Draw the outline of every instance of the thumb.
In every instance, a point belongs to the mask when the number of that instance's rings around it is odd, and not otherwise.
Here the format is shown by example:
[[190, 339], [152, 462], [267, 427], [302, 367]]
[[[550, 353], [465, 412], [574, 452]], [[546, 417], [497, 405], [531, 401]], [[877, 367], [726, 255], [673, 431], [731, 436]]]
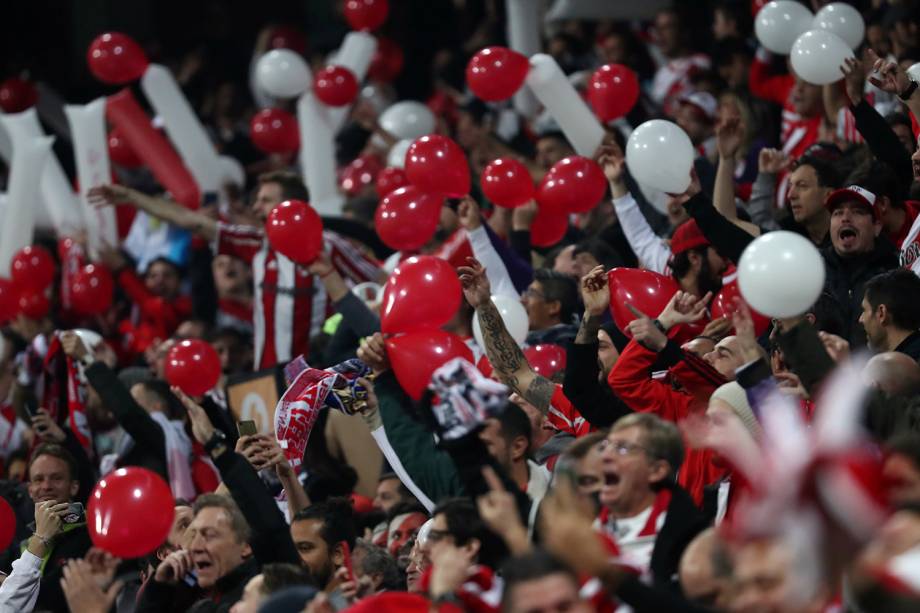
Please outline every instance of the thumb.
[[120, 580], [115, 580], [109, 587], [105, 592], [105, 596], [109, 603], [114, 602], [116, 598], [121, 591], [124, 586], [124, 581]]

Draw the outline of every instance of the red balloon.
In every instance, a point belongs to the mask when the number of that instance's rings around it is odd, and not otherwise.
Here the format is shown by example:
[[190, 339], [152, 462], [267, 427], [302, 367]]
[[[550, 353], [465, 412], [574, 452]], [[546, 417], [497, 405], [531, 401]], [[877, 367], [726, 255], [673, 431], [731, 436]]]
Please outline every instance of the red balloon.
[[253, 116], [250, 122], [250, 136], [254, 146], [266, 153], [274, 153], [285, 154], [297, 152], [300, 146], [299, 128], [295, 117], [283, 109], [270, 108], [261, 110]]
[[404, 62], [404, 55], [402, 49], [395, 42], [388, 38], [377, 36], [377, 47], [371, 61], [368, 71], [368, 78], [375, 81], [382, 82], [389, 82], [396, 78], [402, 70]]
[[371, 31], [376, 29], [383, 25], [387, 18], [389, 9], [388, 0], [346, 0], [344, 8], [344, 16], [349, 25], [353, 30], [364, 31]]
[[269, 49], [289, 49], [301, 55], [305, 55], [307, 50], [307, 42], [304, 34], [300, 29], [285, 25], [274, 27], [270, 34], [268, 45]]
[[442, 204], [442, 197], [424, 192], [416, 186], [410, 186], [399, 188], [389, 194], [382, 200], [375, 213], [375, 228], [382, 241], [389, 247], [395, 250], [408, 251], [417, 250], [429, 242], [436, 232], [440, 219]]
[[169, 486], [160, 476], [147, 469], [133, 466], [119, 469], [105, 476], [97, 483], [90, 496], [86, 510], [88, 531], [93, 544], [119, 558], [137, 558], [151, 553], [164, 543], [172, 527], [175, 502]]
[[164, 369], [164, 376], [169, 384], [177, 387], [190, 396], [201, 396], [213, 388], [218, 383], [221, 373], [220, 359], [215, 349], [206, 341], [199, 339], [186, 339], [173, 345], [167, 354]]
[[396, 167], [386, 167], [377, 175], [376, 184], [376, 190], [379, 197], [384, 198], [396, 189], [409, 185], [409, 181], [404, 170]]
[[339, 171], [339, 184], [349, 197], [359, 194], [366, 187], [374, 184], [383, 167], [383, 163], [377, 156], [366, 154], [360, 156]]
[[358, 94], [358, 82], [353, 72], [347, 68], [333, 65], [324, 68], [315, 74], [313, 87], [315, 95], [320, 101], [329, 106], [340, 107], [351, 103]]
[[51, 254], [43, 247], [31, 245], [19, 250], [13, 257], [11, 263], [11, 279], [18, 287], [42, 291], [53, 282], [55, 273], [55, 265]]
[[38, 97], [38, 92], [32, 83], [23, 79], [16, 77], [4, 80], [0, 85], [0, 109], [6, 113], [16, 113], [24, 111], [36, 104]]
[[14, 537], [17, 524], [15, 513], [5, 498], [0, 497], [0, 550], [5, 550], [11, 543]]
[[562, 346], [547, 343], [549, 344], [541, 344], [526, 348], [524, 354], [528, 362], [536, 373], [546, 378], [550, 379], [559, 372], [565, 370], [566, 360], [566, 353]]
[[17, 290], [12, 281], [8, 279], [0, 278], [0, 325], [7, 323], [17, 316], [19, 307], [19, 295]]
[[[713, 319], [725, 316], [729, 318], [737, 311], [736, 298], [747, 304], [741, 295], [736, 280], [722, 287], [722, 289], [712, 301], [710, 310]], [[752, 309], [748, 306], [751, 312], [756, 335], [759, 336], [765, 333], [771, 323], [770, 318]]]
[[597, 69], [590, 78], [587, 88], [587, 97], [598, 118], [603, 122], [611, 121], [627, 114], [635, 105], [639, 97], [639, 83], [636, 74], [628, 68], [620, 64], [606, 64]]
[[113, 128], [109, 134], [108, 139], [108, 151], [111, 160], [120, 166], [131, 169], [140, 167], [143, 163], [136, 153], [121, 133], [117, 128]]
[[129, 83], [141, 77], [147, 68], [148, 60], [142, 48], [131, 38], [123, 33], [115, 32], [108, 32], [100, 35], [93, 40], [88, 48], [87, 59], [90, 70], [95, 77], [104, 83], [117, 85]]
[[417, 139], [411, 144], [406, 154], [405, 169], [409, 182], [427, 192], [445, 194], [451, 197], [462, 197], [470, 192], [470, 172], [464, 152], [452, 139], [441, 135], [431, 134]]
[[523, 205], [533, 199], [535, 190], [531, 176], [524, 164], [512, 158], [499, 158], [490, 163], [484, 170], [480, 180], [484, 195], [495, 205], [508, 208], [513, 208]]
[[74, 311], [78, 314], [86, 316], [101, 314], [108, 310], [112, 303], [113, 289], [114, 285], [111, 273], [104, 267], [98, 264], [90, 264], [85, 266], [74, 275], [71, 288], [71, 303]]
[[541, 208], [560, 213], [587, 213], [599, 203], [605, 194], [607, 183], [604, 173], [596, 162], [581, 156], [570, 156], [556, 163], [542, 179], [536, 191], [536, 199]]
[[26, 317], [33, 320], [41, 320], [50, 312], [50, 302], [43, 290], [25, 289], [20, 292], [18, 303], [20, 313]]
[[435, 370], [451, 359], [459, 357], [473, 363], [473, 354], [464, 341], [457, 335], [435, 329], [428, 329], [395, 336], [386, 341], [387, 353], [397, 379], [408, 395], [415, 400], [420, 400]]
[[309, 204], [300, 200], [287, 200], [272, 209], [266, 221], [266, 234], [271, 247], [295, 262], [306, 265], [312, 263], [323, 249], [323, 229], [321, 217]]
[[472, 92], [481, 99], [487, 101], [500, 101], [508, 99], [517, 92], [524, 83], [530, 67], [528, 57], [505, 47], [494, 46], [482, 49], [473, 56], [466, 67], [466, 80]]
[[558, 213], [550, 210], [540, 209], [537, 214], [530, 228], [531, 240], [532, 246], [539, 247], [549, 247], [555, 245], [564, 237], [568, 227], [568, 219], [566, 214]]
[[616, 325], [627, 334], [627, 325], [636, 318], [626, 305], [629, 303], [640, 311], [653, 319], [658, 316], [678, 289], [675, 279], [644, 269], [626, 268], [614, 268], [608, 272], [608, 281], [611, 313]]
[[446, 260], [433, 256], [423, 255], [409, 258], [398, 265], [389, 278], [384, 288], [381, 306], [381, 329], [384, 334], [409, 332], [425, 328], [438, 328], [450, 321], [456, 313], [461, 303], [462, 291], [456, 270]]

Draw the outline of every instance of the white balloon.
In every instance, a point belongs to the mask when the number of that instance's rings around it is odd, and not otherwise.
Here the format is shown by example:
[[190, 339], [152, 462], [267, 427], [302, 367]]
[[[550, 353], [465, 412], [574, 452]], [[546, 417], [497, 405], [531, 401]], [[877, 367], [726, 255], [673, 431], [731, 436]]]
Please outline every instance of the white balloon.
[[862, 16], [857, 9], [848, 4], [838, 2], [823, 7], [814, 17], [812, 28], [825, 30], [842, 38], [852, 49], [856, 49], [862, 42], [865, 34], [865, 24]]
[[409, 139], [405, 139], [397, 142], [391, 147], [387, 156], [387, 165], [401, 169], [405, 167], [405, 161], [407, 152], [413, 141]]
[[256, 66], [256, 80], [260, 87], [268, 94], [277, 98], [285, 99], [298, 97], [309, 87], [312, 80], [311, 71], [301, 56], [293, 51], [286, 49], [275, 49], [260, 57]]
[[920, 62], [914, 64], [906, 71], [909, 76], [913, 81], [920, 82]]
[[98, 332], [87, 329], [74, 329], [73, 331], [80, 339], [86, 348], [93, 351], [103, 340], [102, 336]]
[[812, 27], [813, 15], [805, 6], [798, 2], [790, 0], [775, 0], [765, 5], [757, 14], [755, 20], [755, 33], [759, 43], [772, 52], [782, 54], [788, 54], [797, 38]]
[[854, 57], [851, 49], [843, 39], [836, 35], [825, 30], [810, 30], [799, 37], [793, 45], [790, 56], [793, 72], [807, 82], [816, 85], [824, 85], [836, 82], [843, 78], [840, 68], [844, 63], [845, 59]]
[[695, 155], [694, 148], [689, 138], [682, 128], [668, 120], [655, 120], [647, 121], [634, 130], [627, 141], [626, 154], [626, 162], [630, 172], [639, 184], [673, 194], [685, 192], [691, 181], [690, 173]]
[[[529, 323], [526, 310], [518, 298], [501, 295], [494, 295], [490, 298], [500, 313], [505, 325], [515, 342], [520, 346], [526, 339], [529, 328]], [[477, 342], [483, 349], [486, 345], [483, 338], [478, 316], [473, 316], [473, 333]]]
[[769, 317], [786, 318], [801, 315], [811, 308], [822, 292], [825, 279], [825, 267], [823, 259], [815, 246], [807, 239], [799, 234], [787, 231], [776, 231], [764, 234], [756, 239], [744, 250], [738, 265], [738, 284], [742, 295], [751, 308]]
[[434, 115], [426, 105], [416, 101], [401, 101], [390, 106], [379, 116], [379, 124], [387, 132], [400, 139], [413, 140], [434, 132], [436, 124]]

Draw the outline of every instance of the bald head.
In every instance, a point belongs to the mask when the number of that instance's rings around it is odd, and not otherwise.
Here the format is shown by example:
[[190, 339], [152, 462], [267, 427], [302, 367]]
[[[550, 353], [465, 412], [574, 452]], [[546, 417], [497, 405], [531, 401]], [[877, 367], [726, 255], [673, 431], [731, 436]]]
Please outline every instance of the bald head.
[[684, 593], [689, 600], [710, 606], [723, 604], [727, 594], [731, 572], [730, 562], [714, 528], [710, 528], [697, 535], [684, 551], [679, 564], [679, 580]]
[[867, 384], [878, 389], [891, 396], [908, 396], [920, 392], [920, 366], [908, 355], [898, 352], [884, 352], [876, 355], [869, 360], [864, 371], [864, 376]]

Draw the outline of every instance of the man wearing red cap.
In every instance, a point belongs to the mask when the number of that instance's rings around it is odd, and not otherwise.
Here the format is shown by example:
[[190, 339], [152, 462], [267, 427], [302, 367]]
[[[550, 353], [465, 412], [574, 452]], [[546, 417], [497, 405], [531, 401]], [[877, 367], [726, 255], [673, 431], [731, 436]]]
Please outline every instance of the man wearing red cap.
[[833, 295], [841, 306], [844, 323], [844, 336], [854, 346], [864, 346], [866, 342], [865, 331], [857, 320], [862, 312], [861, 302], [864, 295], [864, 286], [871, 278], [885, 271], [899, 267], [896, 249], [886, 238], [878, 238], [882, 230], [881, 217], [875, 194], [857, 185], [851, 185], [833, 192], [827, 198], [825, 205], [831, 215], [830, 229], [831, 247], [822, 250], [826, 270], [825, 291]]
[[710, 291], [716, 292], [720, 289], [723, 275], [727, 267], [727, 262], [714, 249], [701, 231], [696, 221], [691, 219], [680, 225], [673, 234], [670, 245], [672, 256], [669, 263], [671, 273], [682, 290], [701, 297]]

